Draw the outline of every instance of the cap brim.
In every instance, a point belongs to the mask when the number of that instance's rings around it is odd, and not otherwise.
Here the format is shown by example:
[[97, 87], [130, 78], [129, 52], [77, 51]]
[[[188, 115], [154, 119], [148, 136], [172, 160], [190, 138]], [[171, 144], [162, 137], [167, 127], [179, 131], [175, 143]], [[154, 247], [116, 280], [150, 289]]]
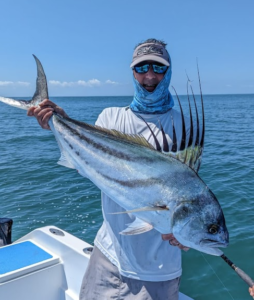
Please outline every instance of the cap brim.
[[169, 66], [170, 65], [168, 61], [161, 57], [160, 57], [153, 55], [145, 55], [137, 59], [131, 63], [130, 68], [131, 68], [140, 63], [140, 62], [147, 61], [149, 60], [158, 62], [166, 66]]

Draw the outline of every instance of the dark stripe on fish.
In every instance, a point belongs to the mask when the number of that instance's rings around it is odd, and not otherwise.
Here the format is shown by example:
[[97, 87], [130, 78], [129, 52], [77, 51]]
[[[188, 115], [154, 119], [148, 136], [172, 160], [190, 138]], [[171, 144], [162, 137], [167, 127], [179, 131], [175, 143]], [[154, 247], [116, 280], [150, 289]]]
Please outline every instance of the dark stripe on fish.
[[[67, 129], [73, 134], [77, 136], [88, 144], [92, 146], [97, 150], [103, 151], [103, 152], [122, 160], [131, 161], [135, 161], [138, 159], [136, 159], [132, 156], [129, 156], [124, 153], [111, 148], [99, 143], [98, 143], [84, 135], [83, 135], [76, 130], [71, 127], [64, 122], [64, 121], [59, 118], [57, 118], [57, 122], [58, 122], [64, 127]], [[148, 162], [153, 162], [154, 160], [153, 158], [143, 157], [142, 156], [142, 160]], [[73, 149], [73, 147], [65, 138], [65, 140], [72, 149]], [[140, 158], [138, 158], [139, 161]]]
[[99, 174], [103, 177], [110, 181], [116, 182], [122, 186], [133, 188], [140, 187], [148, 187], [155, 184], [160, 184], [162, 185], [166, 183], [162, 180], [157, 178], [139, 179], [141, 180], [134, 179], [136, 180], [131, 180], [125, 181], [127, 180], [122, 180], [116, 179], [104, 174]]

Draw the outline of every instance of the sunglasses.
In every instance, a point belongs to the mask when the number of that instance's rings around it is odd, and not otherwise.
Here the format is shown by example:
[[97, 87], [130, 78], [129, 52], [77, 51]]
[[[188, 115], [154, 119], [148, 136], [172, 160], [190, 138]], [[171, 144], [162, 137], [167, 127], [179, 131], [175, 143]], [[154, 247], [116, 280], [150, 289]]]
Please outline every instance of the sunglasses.
[[151, 65], [153, 69], [153, 72], [159, 74], [163, 74], [167, 71], [168, 67], [164, 65], [150, 64], [147, 63], [143, 65], [138, 65], [133, 67], [132, 69], [136, 71], [135, 72], [139, 74], [143, 74], [147, 73]]

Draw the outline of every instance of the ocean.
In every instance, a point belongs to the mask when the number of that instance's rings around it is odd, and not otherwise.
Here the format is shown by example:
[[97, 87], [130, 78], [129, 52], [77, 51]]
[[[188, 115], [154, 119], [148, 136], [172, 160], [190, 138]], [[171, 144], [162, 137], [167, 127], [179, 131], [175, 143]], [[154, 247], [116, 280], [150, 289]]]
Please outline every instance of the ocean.
[[[59, 150], [54, 137], [51, 132], [40, 128], [34, 118], [27, 117], [25, 111], [0, 103], [0, 204], [0, 217], [8, 217], [14, 219], [13, 232], [13, 241], [36, 228], [48, 225], [55, 225], [88, 242], [93, 243], [94, 238], [102, 222], [100, 191], [87, 179], [80, 176], [76, 171], [65, 168], [57, 164], [59, 156]], [[206, 125], [205, 146], [199, 175], [216, 195], [223, 209], [230, 236], [230, 246], [223, 251], [235, 263], [254, 279], [254, 211], [251, 206], [254, 202], [254, 95], [208, 95], [204, 97]], [[250, 299], [247, 286], [221, 258], [203, 254], [195, 250], [183, 251], [183, 273], [180, 290], [184, 293], [197, 300], [223, 300], [232, 299], [239, 300]], [[54, 97], [50, 99], [66, 110], [70, 117], [93, 124], [100, 113], [105, 107], [118, 106], [127, 106], [131, 101], [132, 97]], [[187, 97], [182, 96], [182, 103], [186, 112]]]

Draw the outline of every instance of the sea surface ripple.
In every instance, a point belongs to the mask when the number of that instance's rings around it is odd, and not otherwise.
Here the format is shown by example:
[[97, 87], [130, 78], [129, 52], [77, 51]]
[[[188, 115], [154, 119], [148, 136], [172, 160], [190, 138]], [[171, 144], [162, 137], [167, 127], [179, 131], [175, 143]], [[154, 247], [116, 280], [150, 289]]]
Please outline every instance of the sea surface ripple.
[[[14, 220], [13, 231], [13, 241], [35, 228], [50, 225], [55, 225], [88, 242], [93, 243], [94, 238], [102, 222], [100, 192], [89, 180], [80, 176], [76, 171], [65, 168], [56, 164], [59, 157], [59, 150], [53, 135], [48, 131], [40, 129], [35, 119], [26, 116], [26, 112], [0, 103], [0, 174], [1, 178], [0, 191], [1, 202], [0, 211], [0, 217], [9, 217]], [[206, 128], [205, 145], [201, 167], [199, 174], [215, 194], [219, 200], [223, 209], [230, 235], [230, 246], [223, 252], [234, 262], [254, 279], [254, 261], [252, 253], [254, 253], [254, 212], [252, 208], [254, 201], [254, 95], [209, 95], [204, 97], [205, 106]], [[183, 274], [181, 282], [181, 291], [197, 300], [222, 300], [233, 299], [237, 300], [250, 299], [247, 290], [247, 286], [220, 258], [202, 254], [194, 250], [183, 253]], [[116, 106], [127, 106], [131, 101], [131, 97], [54, 97], [50, 98], [64, 108], [70, 117], [93, 124], [99, 114], [105, 107]], [[186, 114], [188, 114], [187, 97], [180, 97]]]

